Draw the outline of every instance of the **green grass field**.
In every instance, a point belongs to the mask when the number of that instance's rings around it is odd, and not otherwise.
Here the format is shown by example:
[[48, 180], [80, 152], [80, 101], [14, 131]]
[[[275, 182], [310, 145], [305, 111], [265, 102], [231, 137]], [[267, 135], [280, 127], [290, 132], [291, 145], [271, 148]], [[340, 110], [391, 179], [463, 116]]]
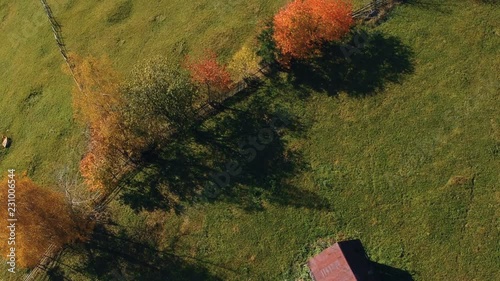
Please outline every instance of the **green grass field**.
[[0, 73], [1, 85], [0, 92], [2, 99], [0, 107], [3, 117], [0, 126], [0, 133], [11, 137], [13, 141], [11, 149], [1, 151], [0, 170], [2, 174], [6, 174], [6, 170], [10, 168], [17, 169], [19, 174], [25, 171], [42, 184], [54, 184], [57, 173], [69, 166], [73, 168], [82, 153], [80, 140], [83, 130], [74, 125], [71, 106], [71, 97], [72, 79], [62, 71], [62, 61], [54, 42], [48, 22], [40, 5], [25, 1], [21, 3], [11, 3], [7, 1], [0, 1], [0, 23], [2, 47], [0, 49]]
[[[287, 109], [298, 125], [284, 131], [278, 143], [274, 142], [258, 156], [256, 167], [249, 165], [235, 181], [233, 196], [185, 205], [180, 214], [162, 210], [138, 213], [116, 202], [109, 209], [116, 224], [106, 229], [121, 239], [96, 235], [95, 247], [106, 245], [119, 252], [113, 254], [94, 251], [93, 261], [72, 248], [66, 252], [59, 267], [72, 280], [121, 280], [120, 274], [134, 280], [161, 280], [168, 272], [181, 280], [294, 280], [304, 276], [304, 264], [310, 256], [330, 243], [339, 239], [360, 238], [373, 261], [391, 268], [388, 272], [400, 275], [391, 280], [402, 280], [402, 271], [409, 272], [414, 280], [498, 280], [500, 259], [500, 74], [500, 9], [498, 5], [476, 4], [472, 1], [421, 0], [398, 6], [387, 20], [369, 32], [373, 38], [350, 62], [345, 75], [329, 70], [330, 61], [321, 62], [325, 71], [316, 77], [300, 71], [268, 79], [249, 98], [232, 103], [231, 107], [252, 113], [262, 120], [264, 110]], [[179, 56], [211, 48], [228, 58], [255, 34], [257, 24], [286, 1], [160, 1], [153, 4], [143, 1], [60, 1], [54, 1], [54, 11], [62, 26], [68, 48], [83, 55], [108, 55], [124, 75], [137, 61], [153, 56]], [[61, 70], [62, 60], [56, 49], [48, 24], [32, 20], [43, 14], [39, 3], [10, 3], [0, 0], [0, 26], [2, 42], [8, 42], [15, 26], [34, 27], [35, 33], [26, 32], [17, 48], [0, 47], [1, 111], [5, 114], [0, 129], [12, 135], [15, 144], [1, 155], [0, 168], [25, 170], [38, 181], [49, 184], [55, 182], [55, 173], [66, 165], [73, 167], [80, 156], [83, 130], [72, 122], [70, 98], [72, 80]], [[245, 136], [258, 135], [260, 123], [244, 122], [239, 114], [231, 110], [204, 124], [209, 130], [229, 135], [246, 124]], [[212, 152], [214, 164], [221, 167], [230, 156]], [[269, 164], [268, 157], [281, 156]], [[154, 250], [144, 248], [136, 243], [146, 244]], [[293, 167], [276, 167], [284, 163]]]

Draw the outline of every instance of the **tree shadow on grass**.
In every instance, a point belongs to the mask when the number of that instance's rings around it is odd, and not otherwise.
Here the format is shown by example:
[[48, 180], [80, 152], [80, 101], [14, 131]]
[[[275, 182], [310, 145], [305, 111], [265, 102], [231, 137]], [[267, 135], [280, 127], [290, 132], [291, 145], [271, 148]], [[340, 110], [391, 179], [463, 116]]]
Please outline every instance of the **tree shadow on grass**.
[[292, 132], [290, 130], [300, 130], [304, 128], [294, 117], [284, 112], [270, 112], [265, 101], [255, 101], [247, 105], [247, 111], [237, 111], [212, 121], [212, 126], [207, 126], [198, 132], [198, 141], [212, 147], [218, 160], [214, 166], [215, 172], [211, 173], [211, 180], [205, 194], [210, 201], [221, 200], [239, 205], [248, 211], [262, 210], [264, 201], [289, 206], [324, 209], [329, 207], [327, 202], [313, 192], [307, 191], [294, 186], [291, 180], [296, 174], [307, 169], [301, 153], [291, 150], [284, 137]]
[[293, 185], [290, 180], [300, 171], [307, 168], [300, 153], [291, 150], [283, 136], [295, 130], [304, 129], [295, 118], [285, 111], [272, 107], [268, 100], [251, 97], [243, 102], [225, 104], [224, 112], [207, 120], [190, 133], [175, 136], [159, 150], [144, 154], [143, 159], [144, 164], [139, 174], [126, 183], [121, 195], [121, 200], [137, 211], [161, 209], [165, 210], [172, 209], [182, 213], [183, 206], [200, 202], [214, 202], [223, 201], [237, 205], [248, 211], [258, 211], [263, 209], [264, 202], [308, 208], [328, 208], [326, 201], [312, 192], [303, 190]]
[[[197, 259], [190, 259], [182, 257], [170, 252], [162, 251], [158, 251], [155, 246], [143, 241], [139, 241], [127, 236], [123, 230], [120, 230], [116, 233], [110, 231], [101, 225], [96, 228], [91, 240], [87, 243], [74, 246], [73, 252], [80, 256], [80, 261], [76, 266], [71, 268], [72, 274], [82, 275], [93, 280], [111, 280], [109, 281], [136, 280], [161, 281], [168, 280], [212, 280], [217, 281], [222, 279], [210, 273], [207, 268], [208, 266], [221, 267], [215, 264]], [[65, 280], [63, 271], [58, 270], [57, 275], [60, 280]], [[233, 269], [225, 268], [223, 269], [233, 271]], [[64, 265], [58, 268], [67, 268]]]
[[122, 192], [121, 197], [122, 202], [128, 205], [133, 209], [137, 211], [145, 210], [150, 211], [159, 209], [164, 210], [168, 210], [173, 209], [178, 213], [182, 211], [182, 206], [181, 202], [192, 201], [197, 195], [200, 187], [205, 181], [206, 176], [211, 170], [207, 164], [211, 156], [194, 142], [192, 138], [186, 137], [180, 137], [165, 145], [161, 151], [150, 151], [144, 154], [142, 160], [142, 164], [139, 169], [139, 173], [132, 178], [122, 183], [125, 186]]
[[385, 35], [379, 32], [368, 33], [362, 30], [355, 30], [347, 42], [326, 44], [322, 51], [322, 56], [307, 62], [293, 62], [291, 68], [293, 82], [296, 87], [310, 88], [316, 91], [325, 91], [332, 95], [342, 91], [354, 96], [370, 95], [383, 90], [387, 82], [399, 83], [405, 74], [413, 73], [412, 51], [396, 37]]

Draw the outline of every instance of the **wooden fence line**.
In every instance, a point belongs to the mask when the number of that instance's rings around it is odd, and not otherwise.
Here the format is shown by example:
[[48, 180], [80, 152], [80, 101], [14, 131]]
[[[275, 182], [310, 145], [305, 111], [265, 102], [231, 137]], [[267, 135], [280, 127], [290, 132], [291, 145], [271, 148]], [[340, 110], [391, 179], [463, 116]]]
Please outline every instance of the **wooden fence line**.
[[[230, 87], [233, 89], [219, 95], [215, 100], [205, 103], [195, 110], [195, 119], [201, 122], [221, 110], [217, 107], [213, 103], [222, 104], [231, 98], [245, 91], [249, 86], [246, 78]], [[71, 72], [71, 74], [78, 88], [82, 91], [82, 87], [76, 78], [73, 70], [74, 66], [70, 62], [67, 52], [66, 46], [63, 40], [61, 26], [54, 17], [51, 9], [46, 0], [40, 0], [48, 17], [56, 42], [61, 53]], [[56, 245], [51, 244], [45, 253], [43, 258], [37, 267], [30, 272], [24, 279], [24, 281], [31, 281], [33, 280], [42, 281], [48, 277], [44, 274], [50, 266], [61, 251], [57, 251]], [[352, 12], [352, 17], [357, 20], [369, 18], [380, 8], [388, 4], [392, 0], [374, 0], [365, 6]], [[94, 201], [94, 212], [99, 213], [117, 196], [124, 186], [123, 184], [119, 184], [115, 188], [108, 192], [100, 194]], [[265, 65], [253, 74], [247, 79], [258, 79], [264, 75], [269, 71], [270, 65]], [[133, 178], [140, 171], [135, 171], [127, 176], [125, 180]], [[174, 134], [176, 130], [171, 130], [170, 134]]]
[[369, 18], [375, 14], [379, 9], [380, 8], [390, 3], [392, 1], [390, 0], [373, 0], [368, 4], [352, 12], [352, 17], [357, 20]]
[[50, 264], [54, 261], [56, 256], [57, 256], [61, 253], [54, 244], [51, 244], [47, 249], [44, 254], [42, 259], [38, 265], [28, 274], [25, 276], [24, 281], [35, 280], [34, 278], [39, 278], [36, 280], [40, 280], [40, 276], [42, 275], [42, 278], [45, 278], [45, 274], [46, 270], [50, 267]]
[[74, 71], [74, 65], [70, 62], [70, 58], [68, 56], [68, 52], [66, 46], [64, 42], [62, 33], [61, 26], [55, 18], [53, 14], [52, 10], [46, 0], [40, 0], [47, 16], [49, 20], [53, 34], [59, 50], [69, 69], [72, 77], [75, 83], [81, 92], [83, 90], [82, 86], [76, 78]]

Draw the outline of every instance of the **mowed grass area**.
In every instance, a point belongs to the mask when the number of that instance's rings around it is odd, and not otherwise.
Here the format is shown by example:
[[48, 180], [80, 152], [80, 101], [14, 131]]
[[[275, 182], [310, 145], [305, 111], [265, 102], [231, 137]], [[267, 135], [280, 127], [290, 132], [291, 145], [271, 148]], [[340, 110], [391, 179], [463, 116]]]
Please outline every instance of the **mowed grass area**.
[[[499, 74], [500, 10], [498, 6], [451, 1], [424, 0], [411, 2], [397, 7], [388, 20], [369, 33], [379, 35], [358, 55], [353, 56], [351, 66], [360, 73], [348, 82], [368, 83], [374, 87], [335, 84], [320, 90], [317, 84], [300, 82], [290, 75], [268, 80], [255, 94], [240, 103], [232, 104], [233, 108], [249, 111], [255, 103], [288, 109], [300, 124], [280, 138], [286, 145], [287, 155], [295, 154], [294, 160], [300, 163], [286, 179], [275, 175], [277, 181], [266, 181], [252, 190], [259, 190], [236, 202], [249, 202], [259, 208], [245, 208], [229, 198], [186, 206], [180, 215], [163, 211], [135, 213], [126, 207], [114, 203], [111, 208], [116, 224], [108, 230], [129, 240], [122, 243], [130, 256], [107, 262], [105, 254], [101, 260], [102, 272], [94, 272], [92, 276], [109, 276], [118, 268], [149, 274], [155, 270], [183, 274], [179, 280], [230, 280], [293, 280], [304, 275], [304, 264], [311, 255], [335, 240], [357, 238], [362, 240], [372, 260], [392, 268], [388, 272], [402, 274], [386, 280], [408, 280], [400, 270], [411, 274], [414, 280], [498, 280], [500, 259], [500, 190], [500, 79]], [[140, 241], [160, 251], [153, 254], [135, 249], [133, 242]], [[144, 269], [133, 257], [150, 257], [156, 269]], [[70, 252], [64, 261], [80, 266], [85, 258], [77, 260]], [[90, 280], [90, 276], [60, 267], [82, 280]], [[237, 111], [229, 111], [216, 119], [233, 118]], [[173, 264], [171, 254], [182, 259], [184, 264]], [[381, 64], [377, 66], [364, 64], [361, 58]], [[407, 74], [399, 76], [392, 71], [405, 70]], [[245, 185], [233, 185], [233, 189], [247, 189]], [[342, 89], [334, 93], [331, 88]]]
[[[0, 176], [7, 176], [7, 169], [15, 169], [17, 177], [25, 173], [38, 183], [49, 188], [58, 189], [57, 182], [58, 176], [68, 172], [73, 175], [84, 148], [82, 141], [83, 129], [74, 122], [71, 106], [72, 79], [62, 70], [62, 59], [58, 52], [46, 17], [38, 2], [24, 1], [15, 2], [0, 0], [0, 75], [0, 110], [2, 117], [0, 124], [0, 134], [12, 137], [12, 146], [7, 149], [0, 149]], [[6, 263], [0, 265], [0, 280], [20, 280], [23, 272], [19, 267], [16, 274], [8, 273]]]
[[[117, 67], [122, 71], [127, 72], [138, 60], [159, 56], [175, 57], [181, 59], [186, 55], [201, 55], [208, 50], [217, 52], [222, 58], [227, 60], [244, 44], [248, 44], [259, 27], [281, 7], [289, 1], [285, 0], [266, 1], [262, 0], [245, 1], [241, 0], [220, 0], [216, 1], [198, 0], [193, 1], [165, 0], [152, 2], [144, 0], [100, 1], [88, 1], [59, 0], [51, 2], [54, 11], [64, 28], [68, 45], [70, 49], [83, 55], [92, 55], [96, 56], [107, 55], [114, 59]], [[354, 6], [359, 7], [370, 2], [368, 0], [355, 0]]]

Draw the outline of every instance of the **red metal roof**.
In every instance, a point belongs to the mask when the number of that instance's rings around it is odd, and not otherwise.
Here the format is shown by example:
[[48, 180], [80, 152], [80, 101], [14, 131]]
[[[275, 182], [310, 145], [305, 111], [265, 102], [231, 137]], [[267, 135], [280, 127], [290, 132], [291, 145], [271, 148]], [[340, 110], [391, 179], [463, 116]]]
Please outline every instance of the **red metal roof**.
[[323, 251], [318, 255], [309, 260], [308, 265], [311, 271], [311, 275], [315, 281], [380, 281], [375, 275], [372, 264], [366, 254], [360, 240], [352, 240], [337, 243]]

